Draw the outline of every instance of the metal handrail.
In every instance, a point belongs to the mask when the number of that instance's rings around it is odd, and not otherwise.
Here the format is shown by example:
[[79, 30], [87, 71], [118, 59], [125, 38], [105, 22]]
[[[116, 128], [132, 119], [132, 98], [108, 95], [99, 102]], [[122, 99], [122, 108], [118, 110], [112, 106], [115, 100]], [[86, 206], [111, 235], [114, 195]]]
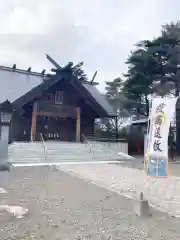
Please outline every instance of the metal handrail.
[[43, 135], [44, 134], [40, 133], [40, 137], [42, 141], [44, 150], [44, 157], [46, 161], [47, 159], [47, 147], [43, 137]]
[[87, 136], [86, 139], [88, 139], [92, 141], [107, 142], [117, 142], [115, 141], [122, 142], [120, 141], [124, 142], [127, 142], [128, 140], [124, 138], [118, 138], [112, 137], [114, 138], [101, 137], [91, 136]]
[[92, 146], [88, 140], [83, 133], [82, 136], [84, 139], [86, 144], [89, 148], [90, 153], [93, 155], [94, 155], [94, 152], [92, 150]]

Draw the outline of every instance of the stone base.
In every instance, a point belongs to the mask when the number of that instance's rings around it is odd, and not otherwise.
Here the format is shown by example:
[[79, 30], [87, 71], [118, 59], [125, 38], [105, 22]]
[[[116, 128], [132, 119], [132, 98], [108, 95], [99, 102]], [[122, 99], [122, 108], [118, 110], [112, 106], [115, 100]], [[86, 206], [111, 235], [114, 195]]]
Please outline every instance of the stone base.
[[11, 165], [8, 163], [0, 163], [0, 171], [6, 171], [10, 172]]
[[136, 214], [140, 217], [147, 217], [152, 215], [150, 211], [150, 207], [148, 201], [149, 200], [144, 199], [142, 194], [141, 192], [140, 199], [141, 200], [137, 200], [135, 203], [135, 207], [134, 209]]

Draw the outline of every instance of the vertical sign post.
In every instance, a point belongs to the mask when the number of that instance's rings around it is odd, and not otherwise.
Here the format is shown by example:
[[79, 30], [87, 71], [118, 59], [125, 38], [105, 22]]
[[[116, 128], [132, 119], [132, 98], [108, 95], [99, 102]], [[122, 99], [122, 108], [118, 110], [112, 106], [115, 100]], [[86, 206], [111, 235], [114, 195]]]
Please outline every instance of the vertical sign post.
[[168, 162], [168, 140], [170, 124], [174, 114], [177, 100], [177, 98], [154, 98], [152, 101], [152, 106], [149, 119], [150, 120], [150, 124], [148, 136], [147, 156], [146, 160], [145, 169], [147, 173], [147, 175], [157, 177], [165, 177], [169, 175]]
[[9, 130], [11, 122], [12, 115], [13, 109], [10, 102], [8, 100], [0, 104], [0, 120], [1, 126], [0, 131], [0, 171], [9, 171], [10, 169], [10, 167], [8, 161], [8, 152], [9, 134]]

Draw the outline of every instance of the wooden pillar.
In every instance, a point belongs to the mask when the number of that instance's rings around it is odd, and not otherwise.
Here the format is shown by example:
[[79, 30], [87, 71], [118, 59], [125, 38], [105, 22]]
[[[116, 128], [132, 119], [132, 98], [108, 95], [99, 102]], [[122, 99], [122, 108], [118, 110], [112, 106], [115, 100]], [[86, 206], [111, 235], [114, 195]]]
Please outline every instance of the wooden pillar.
[[36, 125], [37, 111], [37, 103], [35, 102], [33, 107], [32, 118], [31, 133], [31, 141], [35, 141], [36, 139]]
[[80, 107], [77, 107], [76, 110], [76, 142], [80, 142], [81, 140], [81, 120], [80, 111]]

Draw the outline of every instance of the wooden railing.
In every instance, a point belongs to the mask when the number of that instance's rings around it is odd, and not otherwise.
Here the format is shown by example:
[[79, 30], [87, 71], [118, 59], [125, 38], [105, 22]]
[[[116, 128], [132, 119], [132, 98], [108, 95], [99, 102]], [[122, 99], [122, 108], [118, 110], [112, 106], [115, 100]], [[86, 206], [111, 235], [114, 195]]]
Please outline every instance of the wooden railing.
[[37, 105], [37, 115], [46, 116], [54, 116], [65, 117], [69, 117], [76, 118], [76, 108], [74, 106], [62, 105], [49, 104], [49, 103], [38, 102]]

